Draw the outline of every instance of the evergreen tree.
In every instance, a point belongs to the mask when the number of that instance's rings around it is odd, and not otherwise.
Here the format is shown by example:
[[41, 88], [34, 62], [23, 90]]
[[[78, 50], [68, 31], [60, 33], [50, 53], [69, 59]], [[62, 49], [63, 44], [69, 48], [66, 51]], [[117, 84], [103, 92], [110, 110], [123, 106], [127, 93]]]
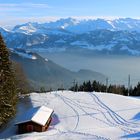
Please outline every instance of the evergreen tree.
[[140, 96], [140, 82], [138, 82], [137, 86], [134, 87], [133, 91], [129, 92], [132, 93], [129, 95], [136, 96]]
[[87, 89], [90, 93], [91, 92], [93, 91], [92, 86], [90, 81], [88, 81], [87, 84]]
[[[103, 84], [99, 82], [95, 81], [94, 80], [91, 84], [91, 81], [85, 82], [84, 80], [83, 84], [79, 85], [80, 86], [76, 85], [71, 88], [70, 89], [70, 90], [75, 91], [75, 90], [77, 87], [79, 92], [80, 91], [93, 92], [91, 91], [100, 92], [106, 92], [106, 88], [107, 90], [107, 92], [117, 94], [123, 95], [127, 95], [128, 91], [128, 89], [126, 89], [124, 85], [109, 85], [109, 87], [107, 87]], [[131, 89], [130, 91], [131, 95], [137, 96], [140, 95], [140, 82], [137, 87], [134, 88], [134, 91], [131, 87]], [[133, 94], [132, 91], [134, 92]]]
[[99, 92], [100, 90], [100, 83], [95, 81], [94, 80], [92, 84], [93, 90], [94, 91]]
[[11, 68], [11, 63], [9, 59], [9, 53], [3, 40], [2, 36], [0, 34], [0, 127], [5, 123], [6, 123], [9, 118], [13, 116], [15, 112], [15, 108], [17, 100], [16, 92], [16, 88], [14, 74]]

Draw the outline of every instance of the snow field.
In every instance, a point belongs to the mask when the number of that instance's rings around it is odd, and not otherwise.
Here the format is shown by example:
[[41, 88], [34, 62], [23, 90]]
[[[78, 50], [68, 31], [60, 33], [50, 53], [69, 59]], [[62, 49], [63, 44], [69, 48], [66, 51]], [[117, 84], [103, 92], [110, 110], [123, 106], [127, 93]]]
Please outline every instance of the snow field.
[[52, 123], [50, 126], [48, 131], [40, 133], [36, 132], [32, 133], [14, 136], [10, 138], [17, 139], [43, 139], [50, 140], [48, 139], [57, 140], [92, 140], [108, 140], [127, 139], [131, 138], [132, 139], [140, 139], [140, 134], [139, 136], [140, 128], [140, 114], [139, 116], [140, 108], [140, 104], [139, 99], [135, 98], [112, 94], [106, 93], [98, 93], [94, 92], [90, 93], [82, 92], [60, 91], [55, 91], [53, 92], [36, 94], [38, 93], [31, 93], [30, 96], [32, 103], [34, 107], [44, 105], [54, 110], [54, 113], [52, 117]]

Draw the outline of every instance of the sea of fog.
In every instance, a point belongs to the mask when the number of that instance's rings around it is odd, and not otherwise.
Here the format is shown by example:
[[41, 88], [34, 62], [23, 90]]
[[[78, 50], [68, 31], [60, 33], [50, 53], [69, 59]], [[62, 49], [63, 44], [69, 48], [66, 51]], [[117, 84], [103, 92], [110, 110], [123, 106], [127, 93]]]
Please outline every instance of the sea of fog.
[[51, 60], [60, 65], [68, 69], [73, 71], [77, 71], [81, 69], [87, 69], [99, 72], [107, 76], [109, 80], [109, 84], [118, 84], [127, 86], [128, 84], [128, 75], [130, 75], [130, 81], [132, 86], [136, 85], [140, 80], [140, 57], [132, 56], [114, 55], [85, 55], [70, 53], [49, 53], [43, 52], [45, 53], [40, 53], [40, 55]]

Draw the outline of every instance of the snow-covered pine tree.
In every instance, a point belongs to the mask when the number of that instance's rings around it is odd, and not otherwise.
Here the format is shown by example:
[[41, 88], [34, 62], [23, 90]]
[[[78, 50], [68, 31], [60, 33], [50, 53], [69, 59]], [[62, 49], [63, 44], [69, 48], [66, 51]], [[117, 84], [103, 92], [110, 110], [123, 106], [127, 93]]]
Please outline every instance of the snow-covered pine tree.
[[0, 127], [5, 123], [7, 122], [9, 118], [11, 118], [15, 113], [16, 109], [17, 98], [16, 89], [14, 73], [13, 73], [10, 60], [9, 59], [9, 54], [8, 49], [7, 49], [5, 44], [1, 35], [0, 36]]

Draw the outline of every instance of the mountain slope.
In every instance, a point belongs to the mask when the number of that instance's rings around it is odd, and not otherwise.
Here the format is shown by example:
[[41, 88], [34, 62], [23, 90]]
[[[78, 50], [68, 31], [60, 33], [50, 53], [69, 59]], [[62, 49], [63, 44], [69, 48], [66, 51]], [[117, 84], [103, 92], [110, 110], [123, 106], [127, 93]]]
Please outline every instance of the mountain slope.
[[121, 30], [136, 31], [140, 31], [140, 21], [139, 19], [123, 18], [116, 19], [112, 20], [106, 19], [98, 19], [80, 20], [72, 18], [68, 18], [66, 19], [61, 19], [57, 20], [57, 21], [40, 24], [36, 23], [28, 23], [21, 25], [17, 25], [13, 30], [14, 32], [18, 32], [31, 33], [39, 32], [50, 29], [64, 29], [70, 32], [79, 33], [83, 33], [92, 31], [102, 29], [110, 30], [115, 31]]
[[61, 19], [57, 21], [42, 24], [36, 23], [28, 23], [21, 25], [17, 25], [14, 29], [10, 31], [0, 28], [0, 31], [4, 38], [6, 43], [9, 48], [20, 48], [36, 52], [44, 52], [42, 51], [52, 52], [71, 51], [84, 52], [88, 51], [93, 53], [116, 54], [140, 55], [140, 48], [139, 50], [140, 42], [140, 20], [125, 18], [127, 19], [104, 20], [106, 19], [88, 20], [78, 20], [70, 18], [66, 19]]
[[55, 35], [43, 34], [35, 34], [31, 35], [20, 33], [12, 33], [8, 34], [5, 38], [6, 43], [9, 48], [20, 48], [25, 49], [30, 51], [41, 52], [47, 51], [48, 52], [52, 52], [69, 51], [71, 50], [85, 52], [83, 51], [99, 52], [97, 53], [121, 54], [140, 55], [140, 48], [139, 50], [140, 42], [140, 33], [136, 32], [122, 31], [112, 31], [114, 32], [107, 30], [95, 30], [95, 31], [87, 33], [79, 34], [66, 34], [68, 35], [60, 34]]
[[34, 89], [38, 89], [43, 86], [44, 87], [47, 89], [54, 88], [52, 89], [63, 88], [67, 88], [72, 86], [72, 83], [74, 79], [78, 81], [77, 82], [81, 83], [81, 82], [89, 80], [96, 80], [101, 82], [105, 81], [105, 76], [99, 73], [87, 70], [83, 70], [78, 72], [73, 72], [66, 69], [56, 64], [50, 60], [42, 58], [42, 57], [37, 54], [24, 52], [25, 51], [19, 51], [15, 52], [14, 50], [11, 55], [11, 59], [21, 64], [32, 86], [36, 88]]
[[[52, 122], [47, 132], [39, 133], [31, 133], [19, 135], [16, 135], [16, 126], [13, 124], [11, 125], [2, 133], [0, 138], [5, 138], [11, 136], [10, 139], [30, 139], [63, 140], [67, 139], [74, 140], [82, 140], [80, 139], [87, 140], [115, 140], [140, 139], [140, 134], [139, 136], [140, 128], [140, 107], [139, 109], [140, 103], [139, 99], [131, 97], [127, 97], [113, 94], [105, 93], [90, 92], [90, 93], [86, 92], [54, 91], [55, 92], [43, 93], [39, 94], [35, 93], [31, 93], [29, 99], [27, 98], [22, 99], [21, 102], [26, 101], [26, 106], [31, 103], [28, 101], [31, 100], [32, 106], [35, 107], [42, 105], [44, 105], [50, 108], [54, 109], [54, 113], [52, 116]], [[26, 108], [21, 103], [19, 109], [20, 114], [14, 119], [15, 122], [18, 117], [23, 114], [20, 109]]]

